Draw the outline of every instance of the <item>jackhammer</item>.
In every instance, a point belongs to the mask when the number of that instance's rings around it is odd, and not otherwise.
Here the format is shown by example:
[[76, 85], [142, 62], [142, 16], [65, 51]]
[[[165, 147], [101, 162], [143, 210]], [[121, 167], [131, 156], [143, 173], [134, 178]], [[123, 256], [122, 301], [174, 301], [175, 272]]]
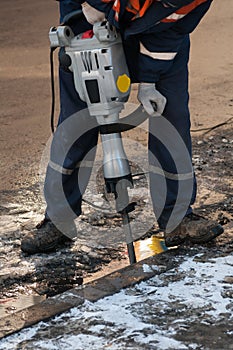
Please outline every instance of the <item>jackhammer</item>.
[[130, 129], [143, 122], [148, 116], [143, 110], [141, 106], [132, 114], [123, 118], [119, 118], [119, 114], [124, 109], [124, 104], [128, 99], [130, 92], [131, 85], [120, 34], [116, 30], [113, 26], [106, 21], [95, 23], [93, 27], [93, 31], [86, 32], [75, 36], [69, 25], [69, 21], [82, 16], [82, 12], [78, 11], [74, 15], [65, 20], [65, 24], [50, 29], [49, 36], [52, 50], [58, 47], [63, 48], [63, 55], [60, 55], [63, 67], [64, 65], [73, 72], [75, 87], [81, 99], [86, 102], [90, 115], [95, 117], [99, 126], [103, 152], [103, 169], [106, 188], [107, 193], [114, 194], [116, 205], [116, 211], [122, 215], [122, 220], [127, 246], [130, 264], [136, 263], [136, 258], [130, 224], [129, 213], [135, 209], [135, 203], [129, 203], [128, 188], [133, 188], [133, 181], [130, 166], [122, 143], [121, 132]]

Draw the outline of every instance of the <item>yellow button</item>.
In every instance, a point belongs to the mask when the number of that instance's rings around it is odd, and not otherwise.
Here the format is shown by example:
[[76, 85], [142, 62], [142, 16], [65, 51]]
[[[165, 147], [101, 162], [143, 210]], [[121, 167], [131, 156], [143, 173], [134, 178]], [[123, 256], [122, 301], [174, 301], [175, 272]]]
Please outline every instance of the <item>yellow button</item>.
[[127, 92], [130, 86], [130, 84], [131, 82], [129, 77], [125, 74], [122, 75], [117, 78], [117, 84], [116, 82], [118, 90], [123, 93]]

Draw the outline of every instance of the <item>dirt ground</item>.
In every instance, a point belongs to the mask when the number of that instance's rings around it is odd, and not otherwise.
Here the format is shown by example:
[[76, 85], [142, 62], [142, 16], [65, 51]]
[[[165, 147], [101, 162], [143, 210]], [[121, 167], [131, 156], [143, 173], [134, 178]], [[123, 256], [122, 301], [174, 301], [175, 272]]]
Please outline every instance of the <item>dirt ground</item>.
[[[99, 251], [97, 255], [95, 249], [82, 247], [70, 256], [67, 254], [68, 248], [47, 258], [43, 257], [26, 258], [20, 254], [20, 234], [19, 226], [27, 217], [43, 213], [39, 187], [39, 165], [43, 150], [50, 135], [50, 106], [51, 102], [50, 87], [49, 52], [48, 32], [50, 27], [58, 24], [58, 7], [56, 1], [2, 0], [0, 19], [0, 45], [1, 49], [0, 74], [0, 99], [1, 103], [0, 118], [1, 123], [0, 134], [0, 156], [1, 168], [0, 191], [0, 206], [2, 218], [0, 222], [2, 242], [1, 249], [3, 268], [1, 275], [2, 298], [15, 295], [14, 286], [21, 283], [28, 286], [21, 291], [32, 290], [40, 295], [52, 295], [76, 283], [82, 283], [82, 277], [100, 270], [101, 265], [107, 265], [112, 260], [125, 260], [124, 251], [112, 250]], [[232, 179], [233, 166], [232, 160], [233, 135], [232, 130], [233, 82], [232, 78], [233, 66], [232, 58], [233, 46], [233, 34], [232, 30], [233, 10], [233, 0], [213, 1], [212, 9], [192, 36], [192, 44], [190, 66], [190, 106], [192, 117], [192, 129], [194, 152], [193, 160], [199, 185], [198, 200], [196, 206], [199, 211], [218, 220], [226, 227], [225, 233], [219, 240], [219, 247], [228, 253], [232, 253], [232, 222], [233, 218], [232, 201], [233, 186]], [[51, 267], [55, 268], [61, 265], [61, 257], [64, 265], [70, 267], [64, 276], [63, 281], [52, 287], [39, 282], [49, 279]], [[135, 131], [131, 135], [144, 143], [146, 139], [146, 133]], [[102, 223], [109, 227], [113, 219], [109, 222], [104, 217]], [[22, 280], [22, 267], [27, 265], [27, 270]], [[19, 272], [10, 277], [15, 268], [20, 265]], [[221, 123], [225, 124], [212, 130], [210, 129]], [[135, 103], [135, 89], [131, 98]], [[37, 264], [37, 273], [31, 267]], [[58, 114], [58, 102], [55, 110]], [[11, 255], [15, 260], [11, 264]], [[78, 265], [80, 270], [74, 272]]]

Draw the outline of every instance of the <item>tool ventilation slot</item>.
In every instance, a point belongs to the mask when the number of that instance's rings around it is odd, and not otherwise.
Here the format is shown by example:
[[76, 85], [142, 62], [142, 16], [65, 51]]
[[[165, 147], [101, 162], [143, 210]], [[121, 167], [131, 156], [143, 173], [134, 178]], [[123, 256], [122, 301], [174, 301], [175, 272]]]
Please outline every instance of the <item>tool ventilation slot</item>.
[[90, 80], [86, 80], [85, 82], [86, 88], [89, 98], [90, 102], [93, 103], [99, 103], [100, 101], [100, 95], [99, 91], [98, 82], [96, 79], [92, 79]]

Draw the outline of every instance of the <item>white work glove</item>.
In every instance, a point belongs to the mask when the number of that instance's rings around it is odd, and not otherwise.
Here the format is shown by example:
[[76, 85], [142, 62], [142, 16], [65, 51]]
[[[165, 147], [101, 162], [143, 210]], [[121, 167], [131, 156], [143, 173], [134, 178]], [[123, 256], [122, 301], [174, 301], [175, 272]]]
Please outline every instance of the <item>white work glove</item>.
[[139, 86], [138, 91], [138, 95], [137, 97], [143, 106], [146, 112], [150, 115], [154, 117], [155, 116], [161, 116], [164, 110], [167, 101], [165, 97], [159, 92], [156, 90], [155, 85], [154, 83], [140, 83]]
[[85, 2], [81, 4], [83, 13], [86, 19], [89, 23], [93, 25], [94, 23], [103, 21], [105, 18], [105, 14], [102, 12], [96, 9], [90, 5], [86, 2]]

